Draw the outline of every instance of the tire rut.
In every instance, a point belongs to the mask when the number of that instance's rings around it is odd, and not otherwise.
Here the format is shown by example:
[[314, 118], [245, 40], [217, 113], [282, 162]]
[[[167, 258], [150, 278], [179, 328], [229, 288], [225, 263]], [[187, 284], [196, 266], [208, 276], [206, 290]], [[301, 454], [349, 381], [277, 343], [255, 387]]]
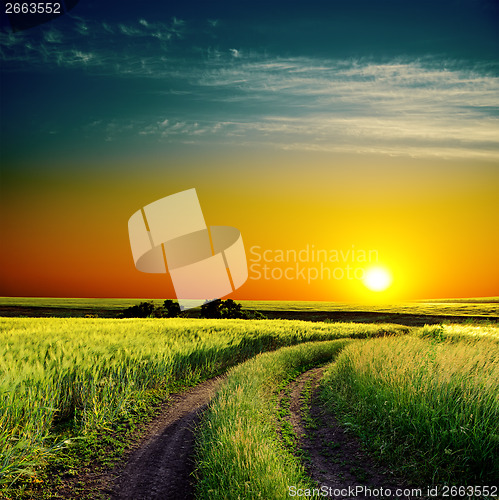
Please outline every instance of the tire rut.
[[[348, 488], [354, 488], [358, 486], [367, 487], [373, 489], [380, 488], [392, 490], [390, 498], [398, 498], [406, 500], [423, 500], [425, 496], [395, 496], [396, 489], [415, 488], [408, 484], [406, 480], [396, 477], [388, 470], [382, 468], [364, 451], [358, 439], [342, 427], [334, 416], [324, 408], [318, 398], [319, 382], [326, 367], [320, 367], [307, 371], [290, 384], [290, 412], [289, 421], [292, 425], [302, 451], [302, 455], [306, 457], [304, 464], [309, 476], [321, 486], [325, 486], [337, 491], [344, 490], [345, 496], [334, 496], [346, 500], [355, 500], [372, 499], [372, 496], [358, 495], [352, 495]], [[310, 410], [309, 414], [313, 421], [318, 423], [317, 428], [310, 428], [304, 423], [302, 414], [303, 392], [309, 383], [311, 387]]]
[[207, 381], [184, 393], [173, 396], [173, 401], [164, 412], [149, 424], [145, 436], [130, 454], [126, 463], [115, 468], [112, 474], [115, 478], [107, 492], [112, 500], [135, 500], [174, 499], [189, 500], [194, 498], [194, 485], [192, 475], [195, 466], [193, 457], [195, 440], [194, 430], [202, 414], [223, 379], [216, 378]]

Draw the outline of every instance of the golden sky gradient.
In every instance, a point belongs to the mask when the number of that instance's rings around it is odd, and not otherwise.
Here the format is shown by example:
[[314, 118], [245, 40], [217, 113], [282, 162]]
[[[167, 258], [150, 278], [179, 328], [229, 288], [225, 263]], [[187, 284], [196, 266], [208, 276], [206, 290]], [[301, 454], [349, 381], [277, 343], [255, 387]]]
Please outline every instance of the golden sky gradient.
[[[128, 218], [141, 207], [179, 191], [196, 188], [207, 224], [233, 226], [240, 229], [250, 264], [249, 280], [232, 295], [238, 299], [371, 301], [499, 295], [499, 74], [496, 18], [499, 12], [495, 2], [443, 0], [439, 2], [386, 2], [379, 5], [367, 0], [272, 4], [221, 2], [105, 3], [81, 2], [68, 14], [36, 27], [15, 32], [0, 28], [0, 149], [0, 296], [111, 297], [174, 297], [170, 277], [138, 273], [133, 263], [127, 231]], [[269, 262], [270, 280], [260, 275], [257, 252], [298, 252], [308, 247], [328, 252], [376, 251], [377, 262]], [[394, 280], [385, 292], [368, 291], [360, 275], [374, 264], [386, 267]], [[352, 280], [342, 274], [349, 265], [357, 273]]]
[[[196, 186], [207, 224], [235, 226], [242, 232], [250, 270], [248, 282], [232, 296], [239, 299], [336, 300], [360, 301], [497, 295], [499, 238], [496, 230], [498, 207], [496, 188], [499, 178], [498, 171], [490, 164], [476, 162], [473, 168], [446, 160], [395, 158], [361, 155], [346, 155], [331, 165], [327, 155], [316, 153], [253, 154], [246, 158], [219, 155], [212, 159], [192, 156], [174, 176], [154, 158], [148, 168], [157, 172], [152, 181], [136, 164], [119, 163], [97, 181], [85, 172], [64, 172], [63, 168], [33, 173], [26, 179], [11, 178], [12, 187], [3, 199], [2, 234], [8, 236], [2, 244], [3, 295], [16, 296], [117, 297], [174, 297], [169, 276], [138, 273], [133, 265], [127, 230], [127, 219], [140, 207], [162, 197]], [[386, 292], [369, 292], [360, 279], [362, 271], [375, 264], [385, 266], [392, 273], [393, 283]], [[371, 252], [371, 263], [362, 257], [362, 253]], [[280, 262], [283, 254], [288, 256], [287, 262]]]

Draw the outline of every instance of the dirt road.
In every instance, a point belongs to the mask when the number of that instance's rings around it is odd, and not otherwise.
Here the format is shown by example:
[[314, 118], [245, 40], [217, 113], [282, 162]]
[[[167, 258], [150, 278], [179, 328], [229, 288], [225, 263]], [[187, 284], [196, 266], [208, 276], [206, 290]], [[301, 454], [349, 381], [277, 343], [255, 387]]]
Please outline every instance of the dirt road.
[[[309, 459], [306, 463], [307, 473], [320, 485], [332, 490], [345, 491], [345, 495], [334, 497], [346, 500], [356, 500], [373, 499], [372, 495], [366, 494], [367, 487], [372, 490], [391, 489], [391, 498], [399, 498], [405, 500], [421, 500], [425, 497], [406, 495], [395, 496], [395, 491], [402, 489], [411, 489], [406, 481], [395, 476], [388, 470], [377, 465], [364, 450], [359, 441], [339, 424], [335, 417], [325, 410], [318, 397], [319, 382], [325, 367], [309, 370], [296, 379], [290, 386], [290, 413], [289, 420], [293, 427], [295, 433], [299, 438], [299, 445], [301, 449]], [[305, 422], [303, 410], [305, 391], [312, 395], [306, 403], [310, 406], [307, 420], [314, 423], [312, 428]], [[356, 487], [365, 488], [363, 493], [352, 495], [348, 495], [349, 487], [351, 492]]]
[[207, 405], [221, 382], [221, 379], [211, 379], [186, 392], [176, 396], [166, 410], [149, 424], [145, 436], [131, 453], [126, 464], [118, 467], [113, 471], [114, 480], [111, 493], [111, 499], [149, 500], [156, 499], [183, 499], [188, 500], [194, 498], [192, 476], [194, 465], [193, 457], [195, 437], [194, 430], [201, 413]]

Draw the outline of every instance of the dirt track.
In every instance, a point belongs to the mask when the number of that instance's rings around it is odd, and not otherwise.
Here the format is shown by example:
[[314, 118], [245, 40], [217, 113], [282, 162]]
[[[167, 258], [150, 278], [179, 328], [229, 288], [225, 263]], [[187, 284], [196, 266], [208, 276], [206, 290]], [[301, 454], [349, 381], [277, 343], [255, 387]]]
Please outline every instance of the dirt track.
[[[194, 460], [195, 428], [203, 411], [224, 379], [218, 378], [209, 380], [183, 393], [173, 395], [158, 416], [147, 425], [141, 439], [136, 442], [123, 459], [112, 471], [104, 474], [92, 473], [80, 478], [93, 499], [132, 500], [194, 500], [194, 490], [193, 473], [195, 465]], [[309, 458], [306, 464], [307, 472], [319, 485], [339, 489], [364, 485], [373, 488], [389, 488], [393, 491], [408, 486], [405, 482], [394, 477], [390, 472], [377, 466], [363, 450], [358, 441], [341, 427], [333, 416], [324, 410], [318, 399], [318, 383], [325, 368], [315, 368], [306, 372], [290, 385], [290, 421], [299, 440], [299, 445]], [[318, 425], [315, 430], [306, 427], [302, 419], [303, 392], [307, 385], [311, 385], [310, 416]], [[334, 498], [362, 500], [373, 496], [355, 495]], [[75, 498], [61, 492], [56, 498]], [[411, 500], [416, 497], [402, 496], [403, 500]]]
[[116, 477], [112, 489], [109, 493], [112, 499], [148, 500], [157, 499], [177, 499], [188, 500], [194, 498], [192, 475], [194, 468], [193, 456], [195, 438], [193, 430], [198, 421], [200, 414], [212, 398], [222, 379], [211, 379], [185, 393], [175, 396], [168, 409], [150, 423], [145, 436], [130, 454], [126, 464], [115, 469], [112, 475]]
[[[391, 498], [400, 498], [405, 500], [424, 499], [424, 496], [405, 496], [395, 497], [395, 491], [400, 488], [411, 488], [405, 481], [394, 476], [391, 472], [376, 465], [364, 450], [357, 439], [341, 427], [335, 417], [323, 408], [318, 398], [318, 385], [325, 367], [310, 370], [301, 375], [290, 387], [290, 415], [289, 419], [295, 433], [299, 438], [301, 448], [310, 459], [306, 461], [307, 473], [321, 486], [339, 490], [361, 486], [373, 489], [388, 488], [393, 492]], [[318, 425], [316, 429], [307, 428], [304, 424], [301, 410], [303, 399], [302, 394], [307, 384], [311, 384], [311, 401], [310, 416]], [[360, 494], [352, 496], [348, 495], [337, 497], [346, 500], [355, 500], [372, 499], [373, 497]]]

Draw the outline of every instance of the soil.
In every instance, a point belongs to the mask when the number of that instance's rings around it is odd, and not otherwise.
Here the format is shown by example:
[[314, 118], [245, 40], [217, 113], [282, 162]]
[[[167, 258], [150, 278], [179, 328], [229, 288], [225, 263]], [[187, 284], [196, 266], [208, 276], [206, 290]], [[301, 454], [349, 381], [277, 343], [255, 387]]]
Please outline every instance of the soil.
[[[129, 500], [151, 500], [156, 499], [167, 500], [190, 500], [194, 498], [194, 484], [193, 480], [194, 462], [195, 429], [203, 412], [223, 379], [221, 377], [208, 380], [185, 392], [172, 395], [163, 406], [159, 414], [141, 431], [140, 436], [129, 448], [118, 465], [111, 470], [103, 471], [90, 468], [78, 475], [77, 480], [79, 487], [84, 490], [79, 497], [96, 499]], [[66, 483], [52, 499], [73, 498], [74, 485]]]
[[[395, 493], [397, 489], [416, 488], [405, 480], [394, 475], [390, 471], [374, 462], [364, 449], [357, 438], [343, 428], [332, 414], [324, 408], [318, 397], [319, 387], [319, 382], [325, 367], [309, 370], [296, 379], [290, 388], [290, 415], [289, 420], [298, 438], [302, 456], [308, 457], [304, 462], [308, 475], [321, 486], [325, 486], [334, 490], [344, 490], [345, 496], [333, 496], [338, 499], [353, 500], [384, 498], [386, 495], [370, 495], [365, 489], [359, 494], [349, 494], [358, 486], [373, 490], [390, 489], [391, 493], [386, 498], [398, 498], [406, 500], [421, 500], [426, 496], [401, 496], [397, 497]], [[310, 416], [317, 426], [311, 429], [304, 424], [301, 410], [304, 387], [311, 382]]]
[[194, 462], [193, 458], [195, 439], [194, 432], [202, 411], [206, 408], [222, 379], [217, 378], [206, 381], [193, 389], [177, 397], [172, 406], [149, 425], [147, 435], [131, 453], [125, 466], [116, 468], [112, 474], [117, 475], [111, 494], [112, 499], [148, 500], [157, 499], [183, 499], [188, 500], [194, 498], [194, 487], [192, 474], [194, 470]]

